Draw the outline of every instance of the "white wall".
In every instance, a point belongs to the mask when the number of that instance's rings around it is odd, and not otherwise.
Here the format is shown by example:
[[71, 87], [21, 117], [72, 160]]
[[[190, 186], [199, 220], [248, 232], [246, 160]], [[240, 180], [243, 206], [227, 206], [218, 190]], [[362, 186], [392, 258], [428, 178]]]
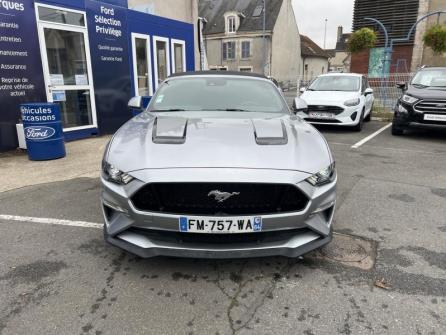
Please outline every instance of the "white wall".
[[291, 2], [291, 0], [284, 0], [273, 31], [272, 44], [271, 67], [271, 75], [279, 81], [285, 81], [289, 80], [296, 81], [302, 70], [302, 62], [299, 32]]
[[[329, 63], [327, 58], [317, 57], [307, 57], [309, 58], [304, 58], [303, 63], [304, 64], [303, 79], [305, 81], [311, 80], [316, 77], [320, 75], [328, 72], [328, 67]], [[305, 65], [308, 65], [308, 69], [306, 71], [305, 69]]]

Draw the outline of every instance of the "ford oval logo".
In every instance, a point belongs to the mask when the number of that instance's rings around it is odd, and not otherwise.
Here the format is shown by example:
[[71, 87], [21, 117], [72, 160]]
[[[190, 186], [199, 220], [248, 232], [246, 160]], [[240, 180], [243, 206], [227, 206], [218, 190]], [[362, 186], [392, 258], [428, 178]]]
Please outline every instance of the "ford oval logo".
[[55, 133], [55, 129], [50, 127], [42, 126], [31, 126], [25, 128], [25, 136], [27, 139], [34, 140], [43, 140], [52, 137]]

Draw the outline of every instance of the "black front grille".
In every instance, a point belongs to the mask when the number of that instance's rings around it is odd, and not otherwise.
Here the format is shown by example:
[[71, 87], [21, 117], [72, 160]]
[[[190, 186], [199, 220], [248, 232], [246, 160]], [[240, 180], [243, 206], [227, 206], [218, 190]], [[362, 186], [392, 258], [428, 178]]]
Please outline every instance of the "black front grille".
[[[218, 215], [222, 216], [237, 215], [259, 215], [301, 211], [307, 206], [308, 198], [296, 186], [287, 184], [217, 183], [153, 183], [143, 186], [131, 199], [137, 209], [143, 211], [157, 212], [175, 214], [200, 215]], [[214, 191], [232, 193], [233, 195], [225, 200], [220, 202], [210, 193]]]
[[262, 243], [272, 243], [282, 241], [289, 239], [293, 236], [302, 234], [311, 231], [307, 228], [275, 231], [266, 232], [226, 234], [198, 233], [187, 233], [167, 231], [161, 231], [138, 228], [131, 228], [127, 231], [146, 236], [152, 240], [173, 243], [195, 243], [218, 244], [222, 245], [224, 244], [251, 243], [255, 244]]
[[414, 107], [415, 110], [419, 112], [429, 113], [438, 114], [436, 113], [445, 114], [446, 112], [446, 100], [422, 100], [421, 102], [417, 103]]
[[342, 107], [335, 106], [319, 105], [309, 105], [308, 108], [308, 113], [312, 112], [331, 113], [335, 114], [336, 115], [340, 114], [345, 111], [344, 110]]

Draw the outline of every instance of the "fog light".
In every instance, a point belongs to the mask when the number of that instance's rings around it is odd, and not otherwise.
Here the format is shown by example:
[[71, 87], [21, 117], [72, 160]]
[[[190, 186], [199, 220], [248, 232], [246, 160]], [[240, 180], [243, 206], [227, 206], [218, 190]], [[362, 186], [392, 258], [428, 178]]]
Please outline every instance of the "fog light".
[[355, 112], [351, 115], [351, 119], [353, 122], [356, 118], [358, 114], [359, 113]]
[[400, 104], [398, 106], [398, 111], [399, 113], [403, 113], [407, 114], [408, 113], [407, 109]]
[[117, 205], [104, 200], [103, 199], [103, 204], [108, 207], [118, 212], [125, 213], [123, 214], [128, 214], [128, 211], [125, 209]]
[[319, 207], [310, 214], [310, 215], [314, 215], [324, 211], [330, 208], [335, 205], [335, 201], [332, 201], [328, 203], [323, 205], [320, 207]]

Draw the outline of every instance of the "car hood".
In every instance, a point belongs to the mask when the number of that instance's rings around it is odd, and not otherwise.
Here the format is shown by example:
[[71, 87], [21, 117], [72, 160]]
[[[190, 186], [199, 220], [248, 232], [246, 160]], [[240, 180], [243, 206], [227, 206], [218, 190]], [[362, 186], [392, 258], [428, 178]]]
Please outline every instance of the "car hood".
[[245, 168], [294, 170], [314, 174], [327, 166], [333, 161], [325, 139], [317, 130], [298, 117], [290, 114], [239, 112], [185, 112], [153, 113], [145, 112], [132, 119], [120, 128], [111, 140], [106, 157], [108, 162], [125, 172], [147, 169], [180, 168]]
[[306, 91], [299, 97], [305, 100], [309, 105], [320, 104], [331, 103], [342, 104], [346, 101], [352, 99], [356, 99], [360, 96], [359, 92], [353, 92], [331, 91]]
[[417, 88], [413, 86], [409, 86], [408, 90], [405, 93], [420, 99], [431, 99], [446, 100], [446, 88], [425, 88], [423, 89]]

